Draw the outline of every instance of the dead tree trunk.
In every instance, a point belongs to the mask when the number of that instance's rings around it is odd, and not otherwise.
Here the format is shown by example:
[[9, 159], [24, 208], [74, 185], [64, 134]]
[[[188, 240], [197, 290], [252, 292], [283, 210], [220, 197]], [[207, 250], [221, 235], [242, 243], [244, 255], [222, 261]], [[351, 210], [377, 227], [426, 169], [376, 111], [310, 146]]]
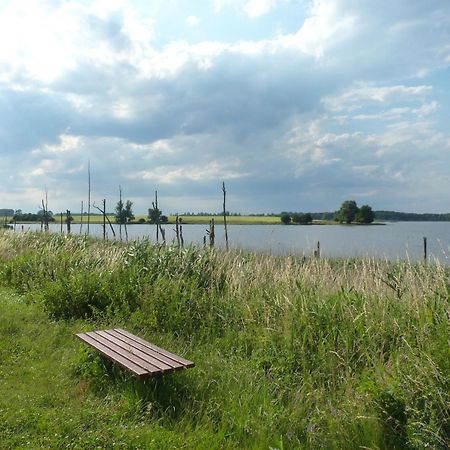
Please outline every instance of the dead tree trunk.
[[84, 205], [83, 200], [81, 201], [80, 218], [80, 234], [82, 234], [83, 225], [83, 221]]
[[69, 235], [71, 232], [71, 215], [70, 210], [66, 210], [66, 218], [67, 234]]
[[222, 186], [223, 196], [223, 217], [224, 221], [225, 237], [226, 250], [228, 251], [229, 247], [228, 242], [227, 221], [226, 206], [226, 192], [225, 185], [224, 181]]
[[123, 212], [122, 194], [122, 190], [120, 184], [119, 186], [119, 209], [118, 213], [119, 217], [118, 223], [119, 221], [119, 235], [121, 241], [122, 239], [122, 221], [123, 217], [122, 210]]
[[106, 221], [107, 221], [114, 237], [116, 236], [114, 228], [110, 221], [108, 216], [106, 214], [106, 201], [104, 198], [103, 203], [103, 210], [94, 204], [93, 203], [93, 207], [97, 209], [103, 216], [103, 239], [106, 240]]
[[106, 199], [103, 199], [103, 240], [106, 240]]
[[210, 248], [213, 248], [215, 244], [215, 230], [214, 217], [212, 220], [211, 218], [209, 230], [207, 230], [207, 233], [209, 237], [209, 244]]
[[87, 233], [89, 236], [90, 228], [90, 224], [91, 204], [91, 180], [90, 165], [90, 161], [88, 161], [88, 208], [87, 227]]
[[176, 217], [176, 221], [175, 219], [176, 225], [176, 230], [175, 228], [177, 242], [177, 246], [180, 247], [180, 232], [179, 217], [177, 213]]

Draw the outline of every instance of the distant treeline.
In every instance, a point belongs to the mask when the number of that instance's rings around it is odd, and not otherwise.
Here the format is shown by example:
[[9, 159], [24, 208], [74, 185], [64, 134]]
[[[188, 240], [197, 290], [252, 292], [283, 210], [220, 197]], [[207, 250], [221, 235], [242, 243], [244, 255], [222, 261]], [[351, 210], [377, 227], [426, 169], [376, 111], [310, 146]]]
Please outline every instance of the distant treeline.
[[0, 209], [0, 217], [12, 217], [14, 214], [14, 210], [12, 209]]
[[[435, 214], [431, 213], [409, 213], [393, 211], [387, 211], [382, 210], [378, 211], [374, 211], [376, 221], [450, 221], [450, 213]], [[336, 213], [334, 212], [314, 212], [310, 214], [314, 220], [334, 220]], [[278, 215], [286, 214], [283, 212]], [[290, 214], [295, 214], [293, 213], [287, 213]]]
[[375, 211], [375, 220], [392, 221], [450, 221], [450, 213], [435, 214], [429, 213], [425, 213], [421, 214], [417, 213], [408, 213], [392, 211]]
[[[437, 214], [429, 213], [409, 213], [393, 211], [386, 211], [383, 210], [379, 211], [374, 211], [375, 215], [375, 220], [380, 221], [450, 221], [450, 213]], [[334, 220], [335, 214], [334, 212], [320, 212], [316, 213], [311, 213], [314, 220]]]
[[[374, 211], [376, 221], [450, 221], [450, 213], [432, 214], [434, 213], [409, 213], [393, 211], [387, 211], [382, 210], [378, 211]], [[10, 209], [0, 209], [0, 218], [7, 217], [11, 221], [18, 221], [33, 222], [42, 220], [43, 212], [39, 211], [37, 214], [31, 213], [24, 213], [20, 210], [15, 211]], [[334, 220], [337, 212], [312, 212], [311, 215], [314, 220]], [[224, 214], [222, 213], [200, 212], [201, 213], [186, 212], [181, 215], [188, 216], [219, 216]], [[280, 217], [284, 214], [292, 215], [296, 212], [283, 212], [281, 213], [270, 213], [248, 214], [248, 216], [262, 216], [271, 217], [276, 216]], [[226, 211], [226, 216], [241, 216], [241, 213], [235, 213]], [[54, 214], [49, 210], [49, 221], [55, 221]], [[97, 213], [91, 213], [91, 216], [97, 216], [102, 215]], [[83, 216], [87, 216], [87, 212], [84, 212]], [[114, 215], [114, 213], [107, 213], [110, 215]]]

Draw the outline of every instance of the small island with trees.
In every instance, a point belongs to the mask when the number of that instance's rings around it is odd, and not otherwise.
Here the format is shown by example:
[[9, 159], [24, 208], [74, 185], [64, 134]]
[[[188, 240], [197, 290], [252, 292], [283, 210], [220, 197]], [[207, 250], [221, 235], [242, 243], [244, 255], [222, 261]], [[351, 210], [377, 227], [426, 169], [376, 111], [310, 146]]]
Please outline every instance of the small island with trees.
[[370, 206], [366, 204], [358, 208], [356, 201], [352, 200], [345, 200], [342, 204], [339, 210], [334, 213], [318, 213], [324, 215], [321, 217], [317, 217], [317, 213], [291, 213], [285, 212], [281, 213], [280, 218], [281, 222], [286, 225], [291, 224], [298, 224], [305, 225], [312, 224], [314, 220], [331, 220], [336, 223], [347, 224], [355, 223], [358, 224], [370, 224], [374, 222], [375, 217], [375, 213]]

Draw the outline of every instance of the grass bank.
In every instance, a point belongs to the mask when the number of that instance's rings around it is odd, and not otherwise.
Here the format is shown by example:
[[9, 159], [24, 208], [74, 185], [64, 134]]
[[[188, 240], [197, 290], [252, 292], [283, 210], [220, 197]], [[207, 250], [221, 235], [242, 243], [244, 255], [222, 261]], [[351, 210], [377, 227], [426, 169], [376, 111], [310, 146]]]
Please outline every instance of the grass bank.
[[[128, 244], [96, 241], [84, 237], [2, 232], [0, 236], [0, 310], [3, 319], [0, 325], [0, 441], [10, 448], [88, 448], [95, 444], [102, 448], [210, 448], [446, 448], [450, 441], [449, 270], [443, 266], [361, 260], [339, 261], [266, 256], [191, 248], [183, 250], [153, 246], [147, 242]], [[73, 332], [119, 325], [196, 362], [196, 368], [141, 384], [74, 340]]]

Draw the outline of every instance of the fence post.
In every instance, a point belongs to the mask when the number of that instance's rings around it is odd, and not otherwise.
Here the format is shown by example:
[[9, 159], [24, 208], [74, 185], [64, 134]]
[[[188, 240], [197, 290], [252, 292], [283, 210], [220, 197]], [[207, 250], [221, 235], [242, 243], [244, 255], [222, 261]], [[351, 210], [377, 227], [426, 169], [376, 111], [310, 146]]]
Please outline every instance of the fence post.
[[318, 241], [317, 244], [316, 250], [314, 251], [314, 255], [316, 258], [320, 258], [320, 241]]
[[427, 237], [423, 237], [423, 259], [425, 263], [427, 260]]

